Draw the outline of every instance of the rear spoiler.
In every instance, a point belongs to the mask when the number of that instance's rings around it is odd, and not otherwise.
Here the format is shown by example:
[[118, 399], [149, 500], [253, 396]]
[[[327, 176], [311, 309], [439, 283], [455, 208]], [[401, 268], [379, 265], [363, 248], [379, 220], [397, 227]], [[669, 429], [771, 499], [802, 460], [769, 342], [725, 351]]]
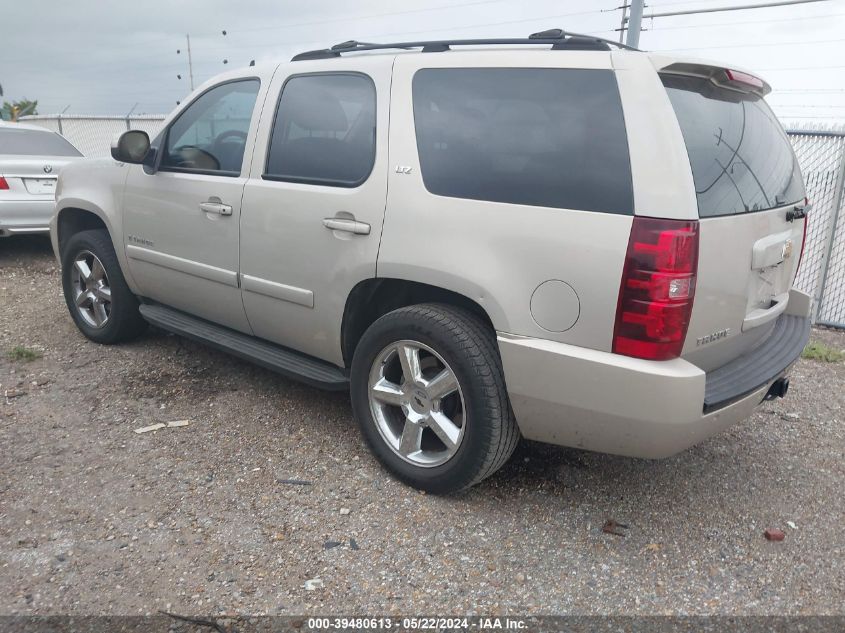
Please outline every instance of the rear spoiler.
[[753, 93], [763, 97], [771, 92], [771, 86], [762, 79], [746, 71], [739, 70], [703, 64], [686, 62], [676, 62], [658, 69], [658, 73], [665, 74], [696, 77], [708, 79], [717, 86], [730, 90], [746, 93]]

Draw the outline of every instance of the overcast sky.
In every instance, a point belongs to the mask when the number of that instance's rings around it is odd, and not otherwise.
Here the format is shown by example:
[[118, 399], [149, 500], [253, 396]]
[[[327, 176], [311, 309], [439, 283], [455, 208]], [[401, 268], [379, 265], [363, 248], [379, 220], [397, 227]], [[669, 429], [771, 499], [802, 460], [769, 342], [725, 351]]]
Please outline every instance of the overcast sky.
[[[347, 40], [435, 39], [491, 36], [518, 37], [554, 26], [616, 39], [622, 0], [408, 0], [403, 3], [387, 0], [299, 0], [54, 0], [36, 4], [15, 0], [0, 0], [0, 80], [6, 99], [37, 98], [41, 114], [62, 112], [68, 106], [68, 114], [125, 114], [138, 102], [136, 113], [167, 113], [189, 92], [185, 34], [190, 32], [196, 85], [227, 68], [247, 65], [250, 60], [287, 60], [294, 53]], [[807, 121], [815, 117], [826, 123], [845, 122], [845, 0], [828, 0], [811, 4], [644, 20], [640, 48], [700, 56], [749, 67], [769, 81], [775, 89], [769, 99], [781, 119]], [[647, 4], [646, 13], [757, 3], [761, 0], [656, 0]]]

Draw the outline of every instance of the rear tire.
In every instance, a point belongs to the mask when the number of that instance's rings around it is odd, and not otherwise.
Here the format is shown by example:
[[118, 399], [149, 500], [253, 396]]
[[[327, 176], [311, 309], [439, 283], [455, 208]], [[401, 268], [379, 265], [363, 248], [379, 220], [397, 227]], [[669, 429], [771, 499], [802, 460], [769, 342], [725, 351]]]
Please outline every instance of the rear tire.
[[123, 275], [108, 231], [100, 229], [79, 232], [70, 237], [62, 252], [62, 280], [64, 296], [70, 313], [79, 330], [90, 340], [103, 344], [113, 344], [133, 339], [143, 333], [147, 326], [139, 312], [139, 302], [127, 285]]
[[380, 318], [367, 330], [356, 348], [351, 369], [351, 394], [354, 413], [369, 446], [382, 463], [401, 480], [413, 487], [437, 494], [453, 493], [470, 487], [496, 472], [511, 456], [520, 436], [509, 402], [494, 332], [472, 313], [452, 306], [436, 304], [424, 304], [398, 309]]

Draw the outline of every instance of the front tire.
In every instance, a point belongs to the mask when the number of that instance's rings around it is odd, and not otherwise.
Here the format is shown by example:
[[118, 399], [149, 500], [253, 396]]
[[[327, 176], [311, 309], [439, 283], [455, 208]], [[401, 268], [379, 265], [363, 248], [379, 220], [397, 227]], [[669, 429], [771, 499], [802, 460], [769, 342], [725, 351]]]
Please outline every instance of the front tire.
[[103, 344], [113, 344], [135, 338], [145, 330], [147, 325], [139, 313], [139, 302], [129, 288], [122, 273], [109, 233], [105, 230], [87, 230], [72, 235], [62, 251], [62, 280], [64, 296], [70, 313], [79, 330], [90, 340]]
[[355, 350], [351, 373], [351, 393], [354, 412], [365, 439], [379, 460], [401, 480], [416, 488], [437, 494], [457, 492], [481, 481], [504, 465], [517, 445], [520, 436], [509, 402], [495, 336], [490, 328], [470, 312], [447, 305], [425, 304], [398, 309], [380, 318], [367, 330]]

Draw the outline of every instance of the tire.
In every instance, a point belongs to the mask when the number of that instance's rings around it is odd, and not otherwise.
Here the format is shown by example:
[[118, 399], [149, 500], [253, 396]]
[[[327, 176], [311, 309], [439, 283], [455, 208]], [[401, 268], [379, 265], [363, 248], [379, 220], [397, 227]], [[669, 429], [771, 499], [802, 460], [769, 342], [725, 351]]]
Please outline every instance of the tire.
[[[127, 285], [123, 275], [108, 230], [85, 230], [73, 235], [62, 250], [62, 282], [65, 299], [71, 315], [78, 328], [89, 339], [100, 344], [113, 344], [133, 339], [143, 333], [147, 326], [139, 312], [139, 302]], [[88, 265], [89, 277], [87, 281], [76, 262], [83, 258]], [[97, 258], [105, 274], [100, 275], [98, 266], [92, 258]], [[76, 305], [79, 295], [86, 295], [81, 306]], [[110, 300], [106, 301], [105, 291], [109, 291]], [[102, 309], [96, 308], [95, 303], [99, 303]], [[105, 314], [105, 319], [98, 324]]]
[[[355, 350], [351, 371], [351, 396], [355, 417], [370, 448], [387, 469], [405, 483], [434, 494], [454, 493], [470, 487], [496, 472], [509, 459], [520, 437], [507, 394], [501, 362], [493, 331], [469, 311], [447, 305], [423, 304], [398, 309], [380, 318], [366, 331]], [[419, 381], [409, 381], [405, 376], [414, 365], [413, 346], [418, 346]], [[449, 395], [438, 397], [446, 381], [433, 379], [448, 375], [449, 370], [456, 380], [449, 382], [454, 390]], [[408, 444], [404, 444], [406, 429], [412, 429]], [[424, 428], [418, 432], [412, 422]], [[453, 426], [442, 423], [444, 416]], [[390, 398], [388, 404], [380, 400], [384, 397]]]

